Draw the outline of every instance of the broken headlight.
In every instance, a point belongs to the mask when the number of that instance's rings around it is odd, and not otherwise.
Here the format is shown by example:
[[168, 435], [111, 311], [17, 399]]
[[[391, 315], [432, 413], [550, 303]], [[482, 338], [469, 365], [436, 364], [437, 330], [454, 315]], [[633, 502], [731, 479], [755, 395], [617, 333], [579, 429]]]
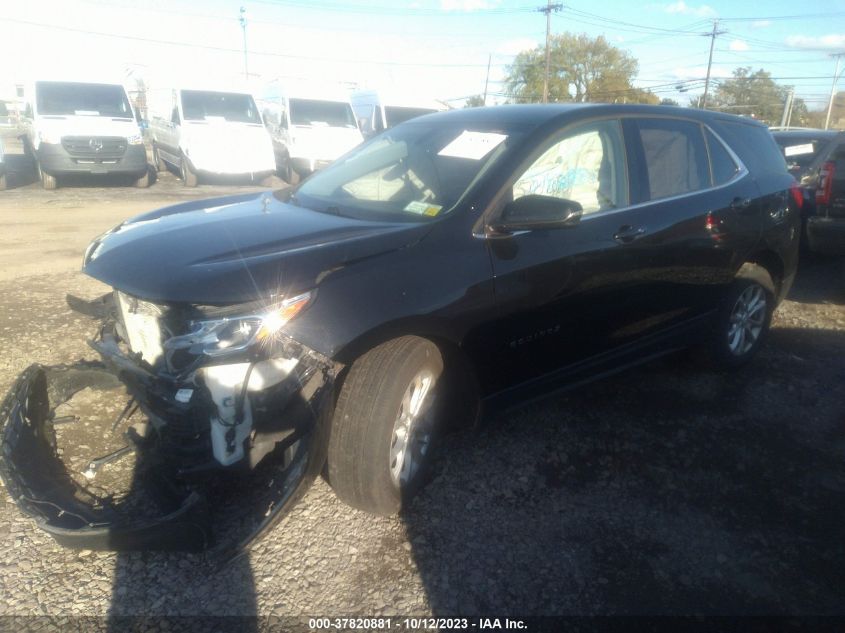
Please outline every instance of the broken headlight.
[[257, 314], [191, 321], [188, 333], [168, 339], [163, 346], [168, 350], [188, 349], [193, 354], [204, 354], [208, 356], [219, 356], [244, 350], [256, 344], [271, 342], [279, 331], [307, 305], [311, 298], [311, 293], [307, 292], [285, 300]]

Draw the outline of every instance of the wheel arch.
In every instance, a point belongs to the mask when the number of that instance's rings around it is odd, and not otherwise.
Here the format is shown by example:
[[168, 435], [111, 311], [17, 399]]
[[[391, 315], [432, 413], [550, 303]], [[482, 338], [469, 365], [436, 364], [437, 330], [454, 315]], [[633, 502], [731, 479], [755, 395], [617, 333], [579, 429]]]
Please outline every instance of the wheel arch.
[[779, 297], [784, 277], [785, 269], [784, 263], [780, 256], [770, 250], [760, 250], [747, 257], [735, 276], [739, 278], [758, 278], [760, 269], [764, 270], [768, 274], [769, 280], [768, 284], [765, 283], [766, 279], [758, 279], [768, 286], [768, 288], [776, 298]]

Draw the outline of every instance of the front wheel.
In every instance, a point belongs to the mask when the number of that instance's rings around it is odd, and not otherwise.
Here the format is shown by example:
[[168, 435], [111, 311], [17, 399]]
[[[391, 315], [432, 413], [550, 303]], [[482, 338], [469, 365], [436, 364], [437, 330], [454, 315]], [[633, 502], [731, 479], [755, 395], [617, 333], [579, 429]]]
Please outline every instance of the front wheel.
[[134, 186], [137, 188], [148, 188], [150, 185], [150, 174], [148, 169], [141, 177], [137, 178], [134, 182]]
[[329, 482], [341, 500], [354, 507], [378, 515], [387, 516], [397, 513], [427, 480], [433, 454], [441, 429], [441, 391], [439, 383], [443, 372], [443, 359], [437, 346], [429, 340], [414, 336], [405, 336], [387, 342], [372, 349], [353, 363], [340, 391], [331, 427], [327, 461]]
[[711, 337], [704, 350], [705, 359], [712, 365], [718, 368], [737, 368], [749, 362], [757, 352], [768, 334], [775, 305], [774, 285], [769, 274], [763, 269], [754, 267], [747, 276], [740, 277], [735, 280], [726, 296], [715, 321]]
[[57, 187], [57, 180], [55, 176], [51, 175], [46, 172], [41, 168], [40, 164], [38, 164], [38, 170], [43, 189], [48, 190], [55, 190]]
[[197, 172], [193, 171], [186, 156], [183, 155], [180, 162], [182, 167], [180, 167], [183, 184], [188, 187], [196, 187], [198, 184], [198, 177]]

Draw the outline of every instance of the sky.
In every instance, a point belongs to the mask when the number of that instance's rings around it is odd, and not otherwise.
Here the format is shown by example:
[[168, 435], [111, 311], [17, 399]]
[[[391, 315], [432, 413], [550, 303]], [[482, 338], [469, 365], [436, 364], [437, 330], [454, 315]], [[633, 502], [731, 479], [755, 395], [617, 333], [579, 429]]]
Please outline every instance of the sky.
[[[516, 52], [543, 44], [545, 36], [544, 0], [163, 0], [31, 0], [5, 3], [0, 18], [0, 98], [10, 92], [12, 85], [40, 78], [92, 79], [131, 82], [141, 76], [151, 88], [179, 85], [244, 88], [244, 32], [239, 21], [241, 6], [245, 9], [248, 84], [252, 90], [276, 77], [288, 83], [315, 79], [413, 96], [442, 99], [460, 107], [467, 97], [488, 91], [488, 104], [506, 100], [503, 77]], [[634, 84], [686, 105], [692, 95], [701, 94], [706, 68], [713, 20], [719, 20], [711, 71], [716, 82], [741, 66], [766, 69], [781, 84], [792, 85], [812, 110], [826, 107], [836, 64], [830, 53], [845, 52], [845, 0], [803, 1], [674, 0], [633, 2], [572, 0], [551, 15], [551, 33], [572, 32], [604, 37], [639, 60], [639, 74]], [[845, 81], [839, 81], [836, 88], [845, 90]]]

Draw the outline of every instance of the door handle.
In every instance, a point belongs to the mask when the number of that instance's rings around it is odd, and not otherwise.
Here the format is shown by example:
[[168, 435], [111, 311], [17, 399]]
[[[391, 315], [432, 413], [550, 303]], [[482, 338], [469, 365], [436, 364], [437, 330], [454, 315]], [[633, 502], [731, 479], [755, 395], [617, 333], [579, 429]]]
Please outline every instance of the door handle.
[[730, 204], [730, 208], [734, 210], [744, 210], [748, 208], [751, 204], [751, 198], [745, 198], [735, 197]]
[[623, 243], [630, 243], [646, 234], [646, 229], [643, 227], [636, 227], [629, 225], [622, 225], [613, 236], [614, 240]]

